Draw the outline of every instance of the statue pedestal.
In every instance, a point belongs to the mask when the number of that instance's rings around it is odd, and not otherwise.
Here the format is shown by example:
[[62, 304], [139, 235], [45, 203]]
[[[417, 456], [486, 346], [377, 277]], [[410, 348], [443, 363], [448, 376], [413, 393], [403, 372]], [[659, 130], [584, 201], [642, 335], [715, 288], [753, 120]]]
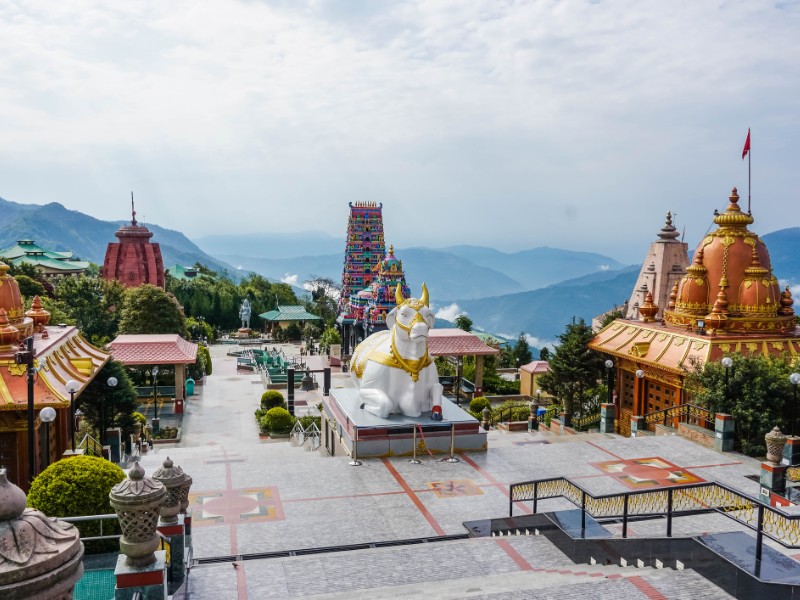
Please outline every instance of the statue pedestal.
[[119, 555], [115, 571], [116, 586], [114, 600], [131, 600], [135, 592], [140, 592], [144, 600], [164, 600], [168, 599], [167, 586], [166, 551], [155, 551], [156, 561], [146, 567], [130, 567], [125, 564], [126, 556]]
[[240, 339], [245, 339], [249, 338], [252, 331], [252, 329], [248, 328], [241, 328], [237, 330], [237, 337]]
[[[433, 421], [430, 411], [416, 418], [394, 413], [384, 420], [360, 408], [362, 402], [356, 389], [346, 388], [333, 390], [330, 396], [323, 396], [322, 446], [332, 453], [353, 454], [354, 447], [358, 458], [397, 456], [412, 456], [416, 440], [417, 455], [427, 455], [428, 451], [434, 454], [448, 455], [451, 447], [451, 435], [455, 452], [466, 451], [485, 451], [487, 447], [487, 433], [474, 417], [447, 399], [442, 399], [443, 421]], [[340, 444], [345, 448], [335, 449], [335, 444]]]

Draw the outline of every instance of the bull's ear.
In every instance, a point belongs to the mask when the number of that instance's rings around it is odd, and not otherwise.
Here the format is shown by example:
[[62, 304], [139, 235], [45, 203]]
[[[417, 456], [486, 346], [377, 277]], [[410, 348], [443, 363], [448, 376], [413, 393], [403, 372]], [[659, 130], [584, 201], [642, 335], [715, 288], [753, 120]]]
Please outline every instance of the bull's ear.
[[398, 308], [396, 307], [390, 311], [386, 316], [386, 324], [388, 329], [391, 330], [394, 326], [396, 322], [396, 319]]

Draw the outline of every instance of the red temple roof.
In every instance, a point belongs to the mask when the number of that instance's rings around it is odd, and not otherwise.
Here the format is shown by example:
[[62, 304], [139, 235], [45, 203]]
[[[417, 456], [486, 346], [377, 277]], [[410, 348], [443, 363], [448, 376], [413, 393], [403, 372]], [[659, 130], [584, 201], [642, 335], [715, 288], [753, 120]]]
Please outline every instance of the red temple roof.
[[499, 354], [500, 351], [485, 344], [475, 334], [459, 329], [450, 328], [446, 329], [434, 329], [430, 330], [428, 343], [429, 347], [429, 354], [433, 356], [467, 356], [490, 355]]
[[111, 342], [108, 347], [114, 359], [126, 365], [191, 364], [195, 362], [198, 349], [197, 345], [182, 338], [176, 334], [138, 334], [134, 335], [120, 335]]

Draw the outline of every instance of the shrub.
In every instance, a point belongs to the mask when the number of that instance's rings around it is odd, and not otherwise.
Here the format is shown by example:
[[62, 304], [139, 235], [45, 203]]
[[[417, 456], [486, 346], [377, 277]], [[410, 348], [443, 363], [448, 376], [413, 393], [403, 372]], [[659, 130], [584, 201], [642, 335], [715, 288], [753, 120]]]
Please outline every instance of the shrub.
[[[109, 500], [109, 493], [113, 486], [125, 479], [125, 475], [122, 469], [105, 459], [89, 456], [79, 456], [73, 458], [60, 460], [52, 464], [36, 477], [32, 483], [27, 500], [28, 505], [52, 517], [80, 516], [113, 513]], [[99, 552], [112, 550], [119, 547], [117, 540], [86, 542], [87, 552]], [[100, 520], [74, 524], [81, 532], [82, 537], [97, 536], [100, 531]], [[106, 535], [118, 532], [117, 520], [103, 523], [103, 530]]]
[[134, 419], [138, 422], [144, 427], [146, 424], [146, 418], [142, 413], [138, 412], [134, 412], [133, 415]]
[[305, 415], [298, 419], [300, 423], [304, 430], [308, 429], [312, 423], [315, 423], [318, 429], [322, 428], [321, 427], [321, 416]]
[[504, 403], [492, 411], [492, 422], [505, 421], [527, 421], [530, 415], [530, 406], [527, 402], [516, 400], [511, 400]]
[[178, 432], [178, 427], [161, 427], [158, 433], [153, 436], [156, 439], [176, 439]]
[[261, 408], [265, 410], [269, 410], [276, 407], [280, 407], [285, 409], [288, 408], [283, 396], [278, 390], [267, 390], [262, 394], [261, 401]]
[[205, 346], [201, 345], [198, 345], [198, 354], [202, 354], [204, 358], [205, 372], [206, 375], [212, 375], [212, 363], [209, 349]]
[[481, 414], [484, 408], [488, 408], [491, 409], [491, 403], [486, 397], [480, 396], [474, 398], [470, 403], [469, 407], [469, 411], [474, 414]]
[[288, 433], [293, 427], [295, 419], [287, 410], [281, 407], [275, 407], [268, 410], [265, 415], [261, 418], [260, 425], [262, 431], [272, 433]]

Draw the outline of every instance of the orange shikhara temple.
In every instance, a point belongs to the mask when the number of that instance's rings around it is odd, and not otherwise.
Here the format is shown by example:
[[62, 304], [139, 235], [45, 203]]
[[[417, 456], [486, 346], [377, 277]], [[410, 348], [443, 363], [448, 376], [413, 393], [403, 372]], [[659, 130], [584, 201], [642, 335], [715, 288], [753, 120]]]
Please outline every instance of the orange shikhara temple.
[[[29, 467], [32, 460], [36, 473], [46, 467], [46, 456], [52, 461], [60, 459], [64, 451], [71, 448], [72, 420], [70, 412], [70, 395], [66, 388], [67, 381], [74, 380], [79, 386], [76, 399], [110, 358], [109, 354], [90, 345], [73, 326], [48, 326], [50, 315], [41, 306], [38, 296], [34, 297], [31, 309], [24, 313], [18, 284], [8, 273], [9, 267], [0, 261], [0, 466], [6, 467], [8, 479], [24, 489], [28, 489]], [[26, 364], [16, 364], [15, 356], [24, 340], [33, 337], [35, 375], [33, 389], [34, 411], [34, 456], [28, 456], [28, 402], [27, 369]], [[56, 412], [56, 419], [46, 429], [40, 421], [39, 410], [51, 406]]]
[[146, 227], [138, 225], [132, 199], [132, 217], [131, 224], [122, 226], [115, 234], [119, 241], [109, 243], [107, 249], [102, 270], [102, 276], [110, 281], [115, 279], [127, 287], [136, 287], [143, 284], [149, 284], [165, 288], [165, 271], [159, 244], [149, 242], [153, 235]]
[[691, 401], [684, 387], [685, 377], [694, 366], [720, 360], [730, 354], [800, 356], [800, 335], [788, 287], [782, 291], [772, 270], [768, 250], [759, 237], [748, 228], [754, 221], [752, 215], [740, 210], [738, 193], [734, 187], [726, 211], [715, 214], [714, 223], [719, 227], [704, 237], [695, 250], [692, 262], [671, 289], [666, 307], [658, 307], [649, 291], [638, 308], [639, 319], [626, 318], [616, 319], [596, 334], [588, 346], [613, 358], [615, 373], [615, 401], [620, 431], [625, 431], [631, 416], [640, 416]]

